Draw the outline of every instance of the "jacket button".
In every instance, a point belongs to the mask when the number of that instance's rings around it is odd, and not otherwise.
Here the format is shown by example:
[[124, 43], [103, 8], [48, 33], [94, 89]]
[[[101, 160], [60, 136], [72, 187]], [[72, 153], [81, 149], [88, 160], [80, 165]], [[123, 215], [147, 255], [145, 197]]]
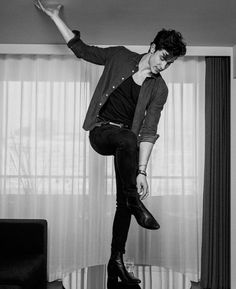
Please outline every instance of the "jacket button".
[[112, 86], [113, 89], [115, 89], [115, 86]]

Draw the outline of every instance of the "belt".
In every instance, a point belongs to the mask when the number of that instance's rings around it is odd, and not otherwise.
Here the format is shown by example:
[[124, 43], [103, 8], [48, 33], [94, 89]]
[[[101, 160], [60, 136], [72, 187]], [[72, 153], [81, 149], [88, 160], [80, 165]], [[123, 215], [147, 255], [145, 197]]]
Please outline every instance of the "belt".
[[129, 128], [129, 126], [125, 124], [121, 123], [116, 123], [109, 121], [103, 123], [106, 124], [107, 124], [115, 126], [122, 128]]
[[126, 124], [121, 123], [117, 123], [107, 120], [102, 120], [100, 117], [101, 121], [97, 121], [99, 122], [95, 125], [97, 126], [110, 125], [117, 126], [117, 127], [130, 129], [130, 126]]

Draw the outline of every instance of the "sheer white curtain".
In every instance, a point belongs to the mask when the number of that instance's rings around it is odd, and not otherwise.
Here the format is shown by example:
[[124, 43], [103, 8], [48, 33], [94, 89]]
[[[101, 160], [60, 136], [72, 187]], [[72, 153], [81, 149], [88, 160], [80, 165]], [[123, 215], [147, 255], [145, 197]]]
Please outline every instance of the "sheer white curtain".
[[[44, 218], [48, 220], [49, 232], [49, 280], [60, 278], [78, 269], [91, 265], [106, 263], [110, 252], [111, 230], [115, 207], [115, 184], [112, 157], [101, 157], [90, 148], [87, 133], [81, 128], [90, 98], [103, 68], [76, 59], [72, 56], [27, 56], [1, 55], [0, 60], [0, 218]], [[201, 200], [203, 167], [204, 125], [204, 59], [187, 57], [178, 61], [163, 75], [168, 84], [170, 92], [167, 103], [163, 111], [159, 128], [160, 137], [156, 144], [150, 161], [148, 174], [151, 195], [145, 202], [161, 224], [161, 229], [156, 232], [144, 230], [132, 222], [127, 248], [127, 256], [134, 258], [136, 264], [149, 264], [157, 266], [163, 274], [163, 270], [170, 270], [178, 274], [189, 274], [189, 278], [197, 279], [199, 275], [201, 228]]]
[[[160, 136], [153, 150], [149, 166], [149, 180], [151, 195], [145, 202], [157, 218], [161, 227], [156, 233], [138, 228], [133, 225], [127, 253], [136, 259], [138, 255], [139, 263], [157, 265], [155, 272], [159, 272], [159, 277], [161, 281], [165, 275], [172, 280], [180, 280], [176, 284], [189, 288], [189, 280], [197, 281], [200, 276], [201, 236], [203, 179], [204, 165], [204, 146], [205, 94], [204, 90], [205, 78], [205, 59], [198, 57], [186, 57], [175, 62], [172, 67], [165, 71], [162, 75], [168, 84], [169, 94], [167, 102], [163, 110], [158, 129]], [[183, 288], [176, 285], [169, 288]], [[165, 284], [157, 288], [167, 288]]]

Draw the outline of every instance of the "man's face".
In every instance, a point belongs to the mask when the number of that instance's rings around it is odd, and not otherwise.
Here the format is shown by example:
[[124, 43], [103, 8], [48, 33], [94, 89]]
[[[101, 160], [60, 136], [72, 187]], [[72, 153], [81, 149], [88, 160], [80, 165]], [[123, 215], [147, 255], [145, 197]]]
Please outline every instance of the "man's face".
[[177, 58], [172, 56], [165, 50], [164, 49], [155, 51], [155, 44], [152, 48], [151, 46], [151, 54], [149, 60], [149, 65], [152, 73], [156, 74], [168, 68]]

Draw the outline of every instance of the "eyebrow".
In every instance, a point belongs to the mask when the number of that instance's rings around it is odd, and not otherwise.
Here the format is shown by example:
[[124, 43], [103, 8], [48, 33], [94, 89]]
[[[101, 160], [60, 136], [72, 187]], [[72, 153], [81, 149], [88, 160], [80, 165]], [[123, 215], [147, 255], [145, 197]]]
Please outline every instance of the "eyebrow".
[[166, 61], [169, 63], [173, 63], [175, 61], [175, 57], [173, 55], [172, 57], [168, 54], [161, 53], [163, 54], [161, 55], [164, 59]]
[[176, 60], [172, 58], [169, 60], [167, 60], [168, 63], [172, 63]]

